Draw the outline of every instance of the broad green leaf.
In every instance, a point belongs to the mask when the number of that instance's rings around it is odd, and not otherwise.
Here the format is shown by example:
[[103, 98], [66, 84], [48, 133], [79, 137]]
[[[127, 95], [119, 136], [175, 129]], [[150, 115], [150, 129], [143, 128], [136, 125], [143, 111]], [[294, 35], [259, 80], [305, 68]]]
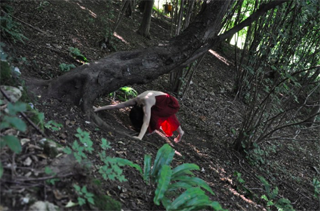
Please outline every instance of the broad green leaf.
[[198, 195], [204, 195], [204, 191], [202, 191], [199, 187], [195, 187], [187, 190], [175, 199], [167, 209], [170, 210], [170, 209], [174, 210], [179, 209], [190, 200]]
[[179, 189], [188, 189], [194, 187], [188, 183], [179, 181], [180, 182], [176, 182], [169, 185], [168, 190], [169, 191], [175, 191]]
[[91, 198], [87, 198], [88, 202], [94, 205], [95, 205], [94, 200], [92, 197]]
[[81, 190], [82, 193], [87, 193], [87, 191], [86, 186], [83, 186]]
[[208, 206], [212, 203], [211, 202], [210, 198], [206, 195], [205, 196], [205, 192], [200, 193], [199, 191], [199, 194], [198, 194], [187, 202], [188, 203], [185, 203], [184, 207], [199, 207]]
[[8, 135], [6, 136], [4, 136], [3, 139], [8, 146], [12, 151], [16, 153], [20, 153], [22, 150], [21, 144], [18, 138], [14, 136]]
[[269, 196], [272, 200], [273, 199], [278, 195], [278, 187], [277, 187], [272, 191], [273, 192], [269, 194]]
[[6, 142], [4, 141], [3, 137], [0, 136], [0, 149], [1, 149], [6, 146]]
[[166, 208], [171, 204], [171, 200], [168, 198], [164, 196], [161, 200], [162, 205]]
[[101, 148], [105, 150], [108, 149], [112, 148], [111, 147], [110, 144], [106, 139], [102, 138], [101, 140], [102, 144], [101, 142]]
[[123, 166], [126, 165], [134, 168], [140, 172], [140, 174], [142, 174], [142, 170], [140, 166], [137, 164], [136, 164], [129, 160], [121, 158], [115, 158], [115, 160], [118, 164]]
[[71, 154], [72, 152], [71, 148], [67, 147], [65, 147], [63, 151], [64, 152], [67, 154]]
[[279, 210], [294, 210], [289, 199], [285, 198], [281, 198], [274, 204], [278, 209]]
[[73, 185], [73, 186], [77, 192], [80, 192], [81, 189], [80, 186], [76, 185]]
[[77, 141], [74, 141], [72, 146], [73, 150], [78, 151], [80, 147]]
[[262, 195], [261, 198], [262, 199], [266, 200], [264, 201], [269, 201], [268, 197], [266, 195]]
[[270, 206], [274, 205], [273, 201], [271, 200], [267, 202], [267, 206]]
[[26, 107], [27, 108], [25, 103], [18, 102], [14, 104], [10, 103], [8, 103], [8, 106], [9, 114], [14, 116], [15, 115], [19, 112], [22, 112], [26, 111]]
[[264, 177], [260, 176], [258, 176], [259, 179], [263, 184], [267, 193], [270, 193], [270, 185]]
[[1, 122], [0, 125], [0, 130], [4, 129], [5, 128], [9, 128], [10, 126], [8, 122]]
[[3, 169], [2, 162], [0, 162], [0, 180], [2, 178], [3, 174]]
[[148, 184], [150, 179], [151, 163], [151, 156], [146, 154], [144, 157], [144, 165], [143, 174], [144, 182], [145, 180]]
[[153, 169], [152, 170], [151, 175], [156, 181], [158, 178], [158, 174], [161, 169], [163, 165], [170, 165], [171, 162], [173, 158], [174, 154], [174, 150], [167, 144], [165, 144], [158, 150], [154, 163]]
[[181, 176], [185, 174], [191, 174], [193, 176], [194, 174], [190, 171], [195, 170], [200, 170], [199, 166], [195, 164], [186, 163], [181, 165], [180, 165], [177, 167], [173, 169], [172, 178], [173, 181], [175, 177]]
[[210, 206], [216, 211], [226, 211], [228, 210], [223, 209], [219, 202], [215, 201], [213, 202], [212, 202]]
[[83, 197], [78, 197], [78, 202], [80, 206], [84, 205], [86, 203], [85, 199], [81, 198]]
[[197, 177], [181, 176], [175, 179], [178, 180], [179, 180], [187, 183], [193, 186], [198, 186], [206, 190], [212, 194], [213, 196], [214, 194], [214, 193], [208, 184], [203, 180]]
[[26, 125], [24, 121], [17, 117], [14, 117], [6, 116], [2, 119], [7, 122], [13, 127], [23, 132], [25, 132], [26, 128]]
[[[51, 120], [49, 121], [44, 125], [45, 127], [46, 128], [53, 131], [57, 131], [61, 129], [63, 126], [64, 125], [54, 122], [56, 121]], [[44, 120], [45, 119], [41, 120], [44, 121]]]
[[52, 169], [50, 167], [46, 166], [45, 169], [45, 174], [49, 175], [53, 175], [54, 173]]
[[171, 167], [167, 165], [163, 165], [163, 166], [161, 169], [160, 176], [158, 182], [157, 188], [155, 192], [154, 202], [156, 205], [160, 205], [160, 201], [163, 197], [170, 183], [172, 172]]

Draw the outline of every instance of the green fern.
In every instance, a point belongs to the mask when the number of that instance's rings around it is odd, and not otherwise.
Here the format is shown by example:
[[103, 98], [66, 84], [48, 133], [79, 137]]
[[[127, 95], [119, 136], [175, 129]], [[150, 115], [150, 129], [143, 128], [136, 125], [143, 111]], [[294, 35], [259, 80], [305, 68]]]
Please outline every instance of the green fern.
[[155, 193], [154, 202], [156, 205], [160, 205], [160, 201], [164, 196], [168, 188], [171, 181], [172, 170], [171, 170], [170, 166], [166, 165], [163, 165], [161, 169], [161, 171], [159, 177], [158, 184]]

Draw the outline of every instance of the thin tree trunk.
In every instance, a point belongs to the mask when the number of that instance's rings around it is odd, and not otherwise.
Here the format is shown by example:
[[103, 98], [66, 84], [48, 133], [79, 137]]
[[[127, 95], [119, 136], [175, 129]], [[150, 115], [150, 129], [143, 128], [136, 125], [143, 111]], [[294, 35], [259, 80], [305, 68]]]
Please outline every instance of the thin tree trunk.
[[137, 32], [139, 34], [147, 38], [150, 38], [150, 34], [149, 29], [150, 31], [151, 18], [152, 10], [154, 2], [154, 0], [149, 0], [151, 1], [146, 1], [146, 3], [143, 15], [142, 22]]

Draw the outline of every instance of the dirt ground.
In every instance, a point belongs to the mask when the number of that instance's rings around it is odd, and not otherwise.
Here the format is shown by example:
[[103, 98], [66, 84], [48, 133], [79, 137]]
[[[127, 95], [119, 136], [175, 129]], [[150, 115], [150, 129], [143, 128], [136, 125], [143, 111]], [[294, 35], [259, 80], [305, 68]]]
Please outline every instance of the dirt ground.
[[[125, 158], [143, 166], [144, 154], [150, 154], [154, 159], [158, 149], [166, 143], [170, 144], [176, 151], [173, 167], [185, 163], [196, 163], [202, 170], [194, 173], [208, 183], [215, 193], [211, 198], [221, 204], [223, 208], [231, 210], [265, 210], [269, 208], [261, 196], [265, 194], [264, 187], [257, 176], [261, 175], [269, 182], [272, 188], [279, 188], [278, 198], [288, 198], [295, 210], [320, 210], [319, 201], [314, 196], [313, 178], [319, 178], [320, 164], [319, 158], [320, 146], [317, 140], [317, 131], [292, 130], [288, 131], [288, 139], [268, 141], [260, 146], [265, 152], [261, 155], [264, 161], [254, 165], [231, 148], [236, 136], [232, 131], [239, 129], [246, 106], [242, 102], [235, 100], [232, 91], [234, 73], [232, 54], [227, 54], [229, 47], [225, 45], [220, 49], [208, 53], [193, 77], [192, 83], [183, 98], [179, 98], [181, 108], [177, 115], [185, 132], [183, 139], [178, 145], [173, 142], [173, 137], [167, 138], [158, 133], [147, 136], [141, 141], [129, 139], [120, 134], [101, 130], [92, 123], [76, 105], [64, 104], [54, 99], [44, 102], [40, 98], [34, 102], [35, 107], [45, 115], [45, 121], [53, 120], [63, 125], [62, 131], [54, 132], [45, 129], [46, 137], [64, 146], [70, 146], [75, 139], [74, 135], [79, 127], [83, 130], [90, 132], [90, 136], [94, 143], [94, 147], [97, 151], [102, 138], [107, 139], [111, 144], [112, 149], [106, 151], [107, 155]], [[77, 47], [89, 62], [94, 61], [113, 53], [99, 47], [98, 43], [104, 36], [108, 26], [113, 26], [118, 13], [119, 5], [113, 5], [115, 12], [113, 18], [108, 15], [105, 0], [51, 0], [47, 1], [13, 1], [15, 11], [13, 15], [23, 28], [23, 33], [28, 39], [23, 43], [5, 39], [0, 40], [6, 44], [5, 50], [13, 59], [13, 65], [18, 66], [23, 76], [44, 79], [51, 79], [63, 74], [59, 67], [60, 63], [80, 65], [69, 53], [69, 47]], [[32, 201], [48, 201], [63, 208], [70, 200], [76, 202], [77, 198], [71, 184], [87, 185], [90, 192], [102, 192], [121, 202], [123, 210], [163, 210], [164, 207], [154, 207], [151, 191], [147, 188], [139, 172], [132, 168], [124, 167], [124, 173], [128, 182], [103, 181], [98, 187], [91, 182], [101, 177], [95, 168], [86, 172], [75, 172], [70, 176], [65, 176], [53, 185], [49, 185], [44, 182], [43, 175], [37, 175], [36, 172], [60, 160], [60, 167], [65, 160], [63, 155], [57, 158], [47, 156], [38, 145], [43, 136], [30, 126], [26, 133], [20, 133], [19, 137], [32, 140], [23, 146], [23, 153], [12, 158], [8, 152], [1, 152], [1, 159], [5, 165], [14, 161], [17, 165], [16, 177], [9, 177], [13, 170], [7, 167], [1, 182], [1, 205], [12, 210], [25, 210]], [[151, 39], [142, 38], [136, 32], [141, 21], [141, 14], [136, 10], [131, 18], [124, 17], [116, 32], [117, 38], [112, 42], [118, 51], [122, 51], [156, 45], [167, 41], [170, 37], [170, 27], [164, 21], [153, 18], [151, 26]], [[120, 131], [133, 134], [128, 118], [128, 110], [100, 112], [103, 119]], [[139, 92], [150, 89], [164, 91], [174, 95], [170, 90], [169, 76], [165, 75], [149, 84], [131, 86]], [[95, 102], [97, 106], [111, 103], [111, 96], [103, 96]], [[97, 162], [98, 154], [88, 155], [91, 163]], [[74, 207], [65, 210], [86, 210], [91, 208], [86, 205], [82, 208]], [[235, 173], [241, 173], [241, 177], [245, 182], [241, 184]], [[23, 163], [28, 157], [32, 160], [30, 166]], [[29, 198], [30, 203], [23, 202], [23, 198]], [[304, 141], [293, 141], [293, 136]]]

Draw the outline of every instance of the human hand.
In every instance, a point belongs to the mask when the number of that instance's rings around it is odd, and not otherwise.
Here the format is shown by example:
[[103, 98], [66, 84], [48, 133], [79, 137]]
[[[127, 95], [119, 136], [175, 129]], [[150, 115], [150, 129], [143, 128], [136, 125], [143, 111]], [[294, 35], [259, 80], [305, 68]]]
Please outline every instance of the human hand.
[[98, 108], [94, 106], [93, 105], [94, 112], [100, 111], [99, 110], [99, 108]]

